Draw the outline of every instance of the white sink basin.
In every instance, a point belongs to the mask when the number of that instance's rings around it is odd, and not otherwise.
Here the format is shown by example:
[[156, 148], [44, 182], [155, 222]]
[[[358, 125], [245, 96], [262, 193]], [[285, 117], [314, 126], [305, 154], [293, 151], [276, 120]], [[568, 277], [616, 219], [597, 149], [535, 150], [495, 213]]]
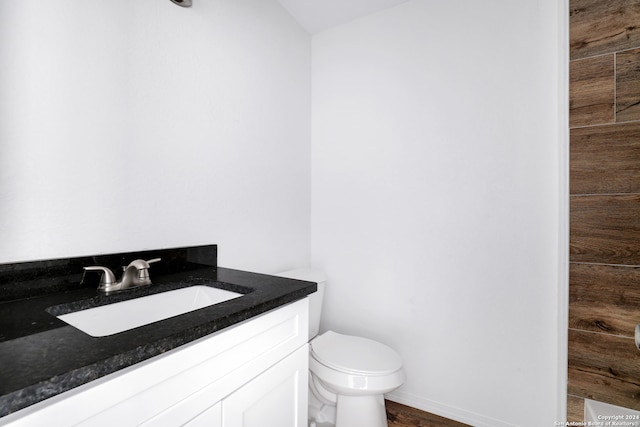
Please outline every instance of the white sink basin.
[[206, 307], [242, 296], [242, 294], [202, 285], [197, 285], [189, 287], [147, 296], [57, 316], [58, 318], [92, 336], [99, 337], [111, 335]]

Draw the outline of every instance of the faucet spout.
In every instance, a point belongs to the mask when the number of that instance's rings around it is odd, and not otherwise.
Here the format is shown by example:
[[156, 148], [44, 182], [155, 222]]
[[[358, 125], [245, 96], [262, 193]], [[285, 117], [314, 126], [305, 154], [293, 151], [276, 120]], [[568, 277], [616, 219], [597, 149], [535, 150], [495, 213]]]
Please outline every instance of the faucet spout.
[[146, 261], [141, 259], [133, 260], [125, 269], [121, 281], [121, 285], [120, 289], [122, 290], [133, 287], [149, 285], [151, 284], [149, 273], [150, 263], [160, 261], [160, 257]]

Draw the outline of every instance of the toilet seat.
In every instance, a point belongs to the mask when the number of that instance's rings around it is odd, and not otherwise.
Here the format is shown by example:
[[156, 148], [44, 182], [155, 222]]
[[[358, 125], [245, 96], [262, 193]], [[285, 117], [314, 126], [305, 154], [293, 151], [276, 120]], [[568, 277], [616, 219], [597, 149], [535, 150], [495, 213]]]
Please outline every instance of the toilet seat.
[[338, 395], [347, 396], [373, 397], [393, 391], [404, 382], [405, 377], [400, 356], [393, 350], [385, 345], [365, 338], [339, 334], [329, 331], [310, 341], [310, 350], [309, 369], [311, 373], [328, 392]]
[[366, 338], [341, 334], [329, 331], [311, 340], [311, 355], [319, 362], [327, 367], [343, 373], [364, 376], [374, 376], [389, 375], [399, 371], [402, 367], [402, 359], [393, 349], [383, 344]]
[[318, 336], [322, 303], [327, 279], [322, 272], [311, 269], [299, 269], [278, 274], [280, 276], [317, 283], [318, 291], [309, 295], [309, 417], [310, 425], [334, 425], [338, 427], [366, 426], [371, 427], [387, 427], [384, 394], [394, 391], [404, 383], [405, 377], [400, 356], [392, 349], [378, 342], [360, 337], [339, 334], [331, 331]]

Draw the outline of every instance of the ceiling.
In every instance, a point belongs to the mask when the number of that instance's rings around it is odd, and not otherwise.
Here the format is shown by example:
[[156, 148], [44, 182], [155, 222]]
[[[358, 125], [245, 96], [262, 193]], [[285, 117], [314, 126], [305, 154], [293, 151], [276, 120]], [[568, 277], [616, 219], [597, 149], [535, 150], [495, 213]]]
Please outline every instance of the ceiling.
[[313, 34], [328, 28], [339, 25], [366, 15], [406, 2], [407, 0], [277, 0], [309, 33]]

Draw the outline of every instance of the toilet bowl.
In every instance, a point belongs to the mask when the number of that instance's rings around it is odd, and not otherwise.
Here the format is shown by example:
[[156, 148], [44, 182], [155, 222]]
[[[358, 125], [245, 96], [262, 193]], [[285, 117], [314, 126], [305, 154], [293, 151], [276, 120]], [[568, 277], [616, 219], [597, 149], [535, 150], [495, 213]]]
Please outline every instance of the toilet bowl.
[[334, 426], [339, 427], [365, 426], [370, 427], [387, 427], [384, 394], [392, 391], [399, 387], [405, 380], [401, 357], [390, 347], [370, 339], [328, 331], [318, 335], [321, 308], [326, 280], [323, 274], [315, 270], [304, 269], [280, 273], [281, 276], [316, 282], [319, 290], [310, 296], [310, 323], [309, 328], [310, 348], [309, 371], [309, 426], [314, 427]]
[[385, 345], [369, 339], [328, 331], [310, 341], [310, 354], [309, 367], [314, 387], [310, 391], [325, 399], [330, 395], [329, 401], [336, 406], [335, 427], [363, 425], [374, 427], [387, 427], [386, 414], [383, 395], [396, 389], [405, 381], [401, 357], [393, 350]]

